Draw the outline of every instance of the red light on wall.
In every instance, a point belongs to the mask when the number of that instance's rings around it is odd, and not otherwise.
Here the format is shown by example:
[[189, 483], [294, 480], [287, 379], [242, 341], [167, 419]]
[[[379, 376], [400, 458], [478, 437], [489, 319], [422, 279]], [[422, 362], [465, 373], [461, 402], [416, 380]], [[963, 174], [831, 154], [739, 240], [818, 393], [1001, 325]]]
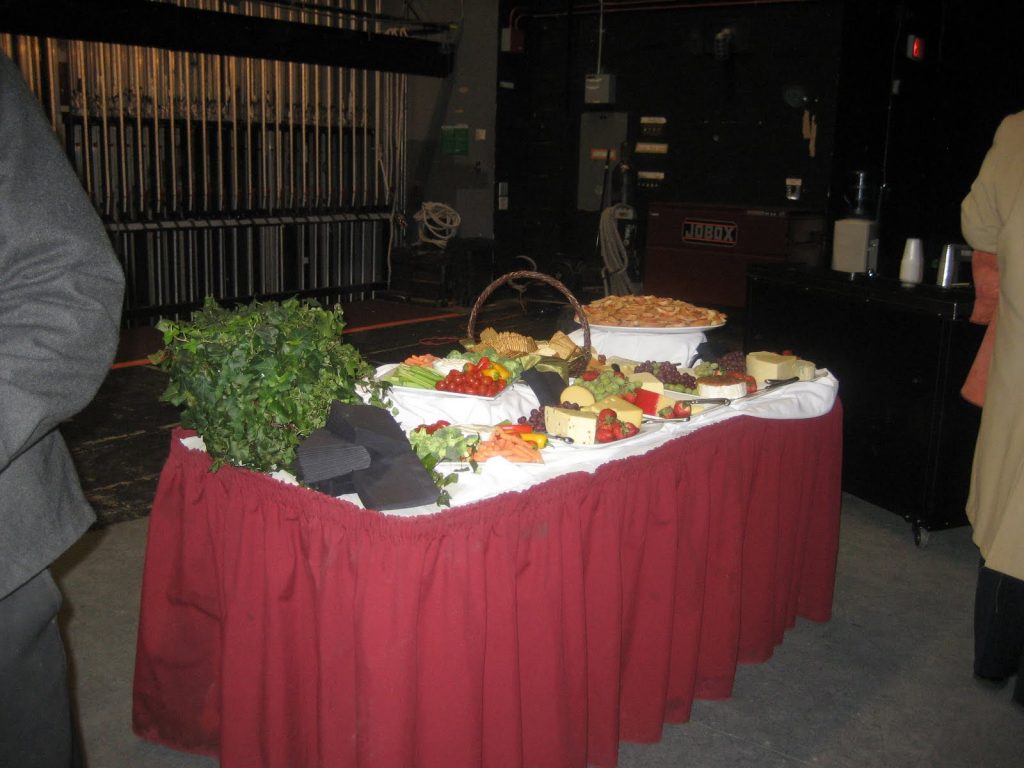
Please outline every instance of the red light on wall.
[[925, 47], [925, 42], [923, 38], [915, 35], [908, 35], [907, 42], [906, 57], [914, 61], [922, 61], [924, 57]]

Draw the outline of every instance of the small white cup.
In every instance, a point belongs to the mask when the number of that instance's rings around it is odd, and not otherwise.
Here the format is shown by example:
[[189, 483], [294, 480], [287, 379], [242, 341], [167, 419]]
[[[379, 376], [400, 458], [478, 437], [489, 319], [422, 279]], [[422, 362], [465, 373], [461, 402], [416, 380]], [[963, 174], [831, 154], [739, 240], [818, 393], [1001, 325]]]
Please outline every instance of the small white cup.
[[907, 238], [900, 266], [899, 279], [905, 285], [912, 285], [920, 283], [923, 277], [923, 246], [920, 238]]

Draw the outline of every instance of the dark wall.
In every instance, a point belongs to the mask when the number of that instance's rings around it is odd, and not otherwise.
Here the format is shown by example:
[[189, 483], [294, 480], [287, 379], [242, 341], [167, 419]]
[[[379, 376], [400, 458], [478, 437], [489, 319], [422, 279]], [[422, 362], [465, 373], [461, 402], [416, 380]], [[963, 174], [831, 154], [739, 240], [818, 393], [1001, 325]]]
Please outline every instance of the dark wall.
[[[662, 162], [668, 177], [662, 187], [637, 194], [639, 209], [656, 200], [801, 208], [827, 213], [829, 221], [844, 214], [850, 173], [865, 169], [880, 188], [881, 272], [895, 275], [905, 237], [923, 237], [928, 258], [935, 259], [943, 242], [959, 241], [959, 207], [1002, 115], [1024, 108], [1013, 26], [995, 4], [950, 0], [895, 3], [878, 0], [817, 0], [751, 4], [605, 2], [602, 70], [617, 75], [615, 104], [595, 107], [583, 104], [583, 76], [596, 70], [598, 30], [597, 3], [537, 2], [502, 3], [499, 25], [516, 27], [522, 36], [522, 52], [501, 52], [498, 63], [496, 181], [509, 183], [509, 208], [494, 215], [497, 240], [542, 259], [569, 256], [594, 262], [597, 214], [576, 211], [580, 113], [591, 108], [628, 111], [634, 140], [640, 115], [664, 115], [669, 154], [661, 159], [637, 158], [637, 166]], [[925, 59], [916, 63], [905, 56], [907, 34], [925, 38]], [[801, 131], [804, 109], [816, 118], [817, 136], [814, 157]], [[735, 31], [727, 58], [715, 55], [715, 35], [727, 27]], [[803, 179], [801, 200], [785, 199], [785, 178]]]

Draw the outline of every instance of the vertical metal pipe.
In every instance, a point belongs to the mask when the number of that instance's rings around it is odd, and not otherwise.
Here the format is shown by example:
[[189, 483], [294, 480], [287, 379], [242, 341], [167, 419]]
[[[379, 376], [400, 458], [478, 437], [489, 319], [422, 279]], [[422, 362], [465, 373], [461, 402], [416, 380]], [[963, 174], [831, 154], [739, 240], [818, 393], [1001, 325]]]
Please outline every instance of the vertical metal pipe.
[[128, 50], [121, 46], [113, 46], [112, 54], [114, 67], [113, 80], [117, 106], [118, 154], [117, 161], [120, 185], [120, 218], [124, 219], [130, 217], [131, 203], [129, 180], [128, 155], [125, 113], [127, 105], [127, 95], [122, 74], [122, 66]]
[[[368, 155], [370, 146], [369, 135], [368, 87], [368, 74], [366, 70], [362, 70], [361, 108], [363, 129], [362, 182], [362, 205], [367, 205], [369, 201], [369, 159]], [[364, 16], [363, 29], [368, 32], [369, 25]], [[364, 2], [361, 9], [365, 12], [368, 5]]]
[[324, 150], [325, 154], [324, 167], [324, 179], [325, 191], [323, 203], [325, 207], [330, 208], [334, 201], [333, 189], [332, 126], [334, 122], [333, 98], [334, 78], [334, 69], [328, 65], [324, 70], [323, 82], [324, 98]]
[[176, 216], [180, 213], [178, 205], [178, 184], [177, 133], [175, 115], [177, 100], [177, 60], [179, 53], [172, 51], [166, 52], [167, 61], [168, 90], [166, 99], [168, 116], [168, 151], [169, 191], [169, 212], [170, 216]]
[[267, 115], [268, 100], [270, 96], [267, 84], [267, 62], [261, 58], [259, 65], [260, 76], [259, 89], [259, 107], [261, 132], [260, 159], [261, 172], [260, 177], [260, 209], [265, 212], [270, 209], [269, 183], [270, 155]]
[[228, 91], [231, 102], [231, 138], [230, 143], [231, 161], [230, 208], [235, 212], [238, 208], [238, 151], [239, 103], [240, 95], [237, 85], [237, 73], [238, 59], [230, 58], [226, 60], [228, 67]]
[[296, 114], [298, 107], [297, 102], [294, 101], [294, 77], [296, 65], [290, 62], [286, 65], [287, 73], [288, 125], [287, 180], [287, 207], [294, 210], [296, 203], [295, 141]]
[[199, 106], [197, 118], [199, 122], [201, 134], [202, 195], [202, 210], [208, 215], [211, 210], [210, 167], [209, 163], [210, 149], [208, 134], [209, 117], [207, 59], [206, 54], [198, 54], [199, 66]]
[[[352, 122], [351, 133], [351, 141], [352, 151], [350, 160], [351, 176], [350, 186], [351, 190], [351, 206], [359, 205], [359, 196], [361, 192], [361, 186], [359, 182], [360, 174], [360, 157], [362, 150], [362, 137], [360, 129], [360, 122], [363, 117], [359, 114], [358, 107], [360, 90], [359, 85], [359, 73], [355, 70], [350, 70], [349, 93], [349, 114]], [[351, 29], [356, 29], [357, 22], [353, 18], [350, 22]]]
[[321, 176], [320, 153], [320, 113], [321, 105], [320, 82], [320, 66], [315, 65], [311, 68], [312, 80], [313, 102], [312, 126], [313, 134], [313, 152], [312, 171], [314, 175], [313, 194], [312, 208], [317, 209], [321, 206]]
[[47, 69], [47, 78], [49, 83], [48, 102], [51, 125], [63, 144], [65, 138], [65, 131], [61, 113], [59, 70], [58, 64], [59, 56], [59, 43], [51, 38], [47, 38], [45, 42], [47, 53], [46, 57]]
[[[274, 185], [273, 208], [278, 209], [284, 206], [283, 154], [283, 112], [285, 93], [282, 81], [284, 70], [281, 62], [275, 60], [274, 65], [274, 140], [273, 144], [274, 158]], [[279, 16], [279, 9], [275, 8], [275, 19]]]
[[308, 66], [299, 64], [300, 90], [300, 158], [301, 170], [300, 177], [301, 181], [300, 206], [304, 209], [308, 207], [308, 177], [307, 130], [308, 88]]
[[252, 144], [253, 138], [253, 110], [254, 102], [253, 63], [251, 59], [246, 58], [241, 60], [244, 86], [244, 101], [245, 133], [243, 139], [245, 182], [244, 186], [245, 196], [245, 208], [250, 211], [255, 207], [253, 196], [254, 191], [253, 170], [252, 164], [253, 158]]
[[135, 118], [135, 138], [134, 147], [137, 165], [136, 186], [138, 193], [138, 216], [142, 217], [146, 216], [145, 169], [144, 135], [142, 102], [143, 96], [142, 69], [143, 54], [140, 48], [134, 46], [129, 49], [132, 57], [132, 65]]
[[226, 152], [225, 145], [225, 135], [223, 122], [227, 105], [224, 99], [230, 99], [230, 95], [226, 95], [224, 86], [225, 68], [225, 57], [217, 56], [213, 58], [214, 98], [216, 109], [215, 121], [217, 141], [216, 182], [216, 206], [222, 215], [226, 207], [227, 198], [224, 181]]
[[184, 197], [184, 208], [191, 216], [195, 211], [195, 169], [193, 157], [193, 115], [192, 92], [193, 70], [193, 54], [185, 53], [183, 58], [182, 85], [183, 95], [184, 151], [185, 149], [184, 168], [185, 180], [183, 193]]
[[[348, 129], [345, 117], [345, 70], [342, 66], [337, 71], [338, 97], [338, 207], [342, 209], [345, 205], [345, 134]], [[336, 19], [336, 24], [340, 27], [342, 23], [340, 15]]]
[[[375, 70], [373, 79], [374, 85], [373, 99], [374, 113], [374, 149], [372, 162], [373, 168], [374, 190], [374, 205], [381, 204], [381, 190], [380, 183], [382, 164], [382, 141], [384, 133], [381, 121], [381, 75], [380, 71]], [[379, 22], [376, 22], [374, 32], [379, 34], [380, 30]], [[379, 8], [375, 9], [379, 12]]]
[[75, 51], [76, 73], [76, 80], [81, 96], [82, 135], [81, 144], [83, 181], [86, 189], [92, 192], [92, 169], [89, 134], [88, 97], [88, 90], [85, 57], [85, 43], [78, 41], [74, 44]]
[[101, 43], [93, 46], [94, 56], [93, 65], [96, 71], [99, 114], [99, 159], [101, 171], [101, 178], [102, 204], [100, 209], [105, 216], [111, 217], [113, 213], [113, 204], [110, 162], [110, 135], [108, 123], [108, 103], [109, 95], [107, 71], [107, 46]]
[[152, 104], [152, 123], [153, 127], [151, 141], [153, 151], [154, 205], [154, 215], [161, 218], [164, 214], [163, 203], [163, 193], [161, 145], [160, 106], [159, 92], [160, 84], [160, 64], [159, 51], [155, 49], [150, 49], [150, 60], [151, 66], [149, 82]]

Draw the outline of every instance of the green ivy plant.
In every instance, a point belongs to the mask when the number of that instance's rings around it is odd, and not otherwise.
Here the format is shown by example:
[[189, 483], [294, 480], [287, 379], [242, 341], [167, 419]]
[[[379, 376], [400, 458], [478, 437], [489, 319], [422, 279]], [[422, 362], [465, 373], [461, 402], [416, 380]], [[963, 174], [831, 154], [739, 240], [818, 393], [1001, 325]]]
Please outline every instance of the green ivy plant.
[[353, 346], [342, 341], [343, 317], [340, 305], [328, 311], [313, 301], [259, 302], [227, 310], [208, 297], [201, 311], [195, 313], [190, 322], [161, 321], [156, 327], [163, 332], [164, 350], [150, 359], [171, 377], [161, 399], [183, 408], [180, 424], [200, 433], [214, 462], [213, 470], [227, 462], [265, 472], [291, 466], [297, 445], [314, 430], [325, 425], [331, 402], [363, 403], [356, 388], [368, 391], [371, 404], [388, 408], [387, 387], [373, 380], [374, 369]]

